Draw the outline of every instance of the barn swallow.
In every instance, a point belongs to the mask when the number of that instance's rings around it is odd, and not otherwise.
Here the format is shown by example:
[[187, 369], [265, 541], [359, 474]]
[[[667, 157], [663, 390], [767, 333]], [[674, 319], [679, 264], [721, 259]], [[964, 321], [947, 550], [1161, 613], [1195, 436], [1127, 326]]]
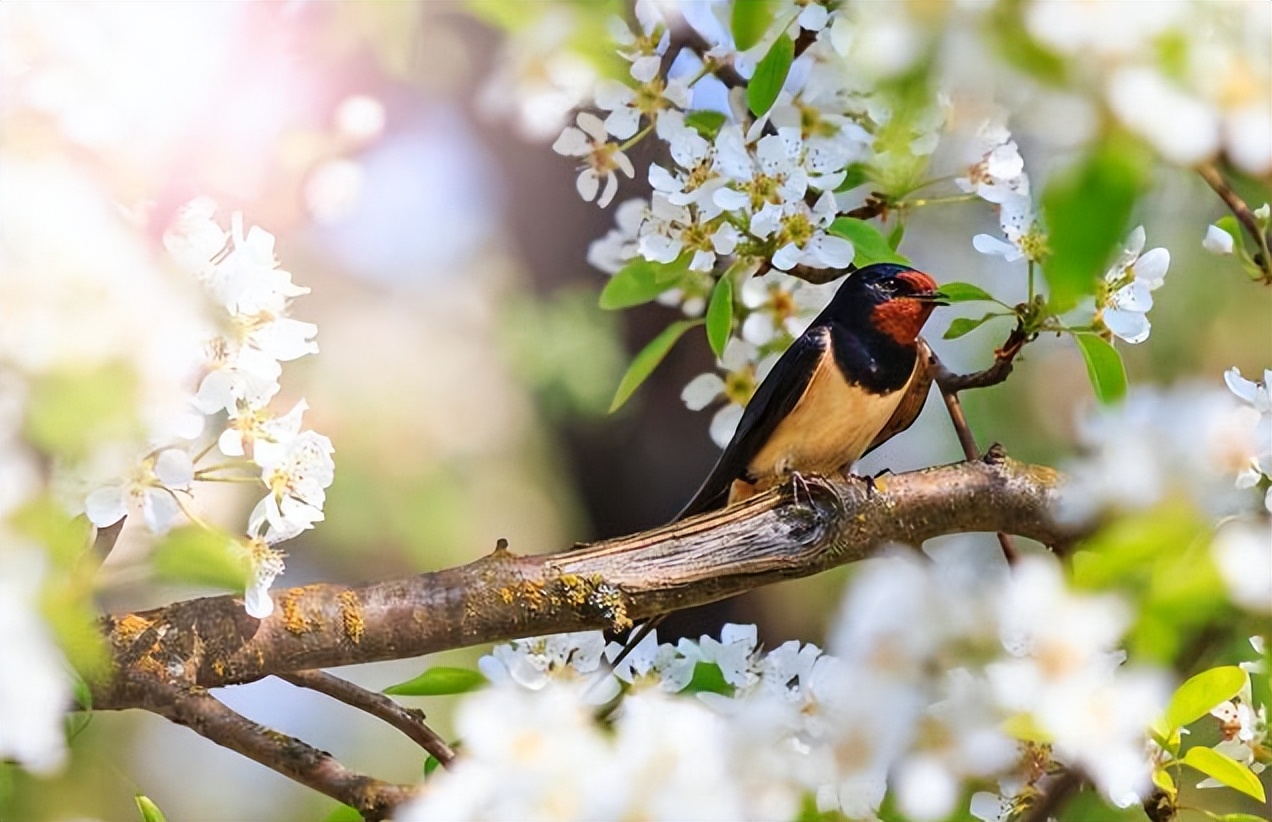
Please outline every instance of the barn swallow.
[[[732, 504], [801, 474], [832, 475], [846, 470], [857, 460], [912, 425], [925, 403], [933, 377], [928, 365], [928, 348], [918, 334], [936, 306], [947, 305], [932, 276], [901, 264], [877, 263], [858, 269], [846, 279], [828, 305], [780, 358], [750, 398], [733, 437], [699, 490], [672, 522]], [[665, 618], [665, 614], [653, 616], [634, 632], [610, 665], [616, 666]]]
[[676, 520], [728, 505], [783, 482], [793, 474], [831, 475], [842, 471], [914, 422], [925, 401], [931, 381], [919, 333], [935, 306], [946, 304], [932, 277], [904, 265], [881, 263], [863, 267], [848, 277], [824, 310], [784, 353], [749, 400], [735, 434], [698, 492], [677, 516]]

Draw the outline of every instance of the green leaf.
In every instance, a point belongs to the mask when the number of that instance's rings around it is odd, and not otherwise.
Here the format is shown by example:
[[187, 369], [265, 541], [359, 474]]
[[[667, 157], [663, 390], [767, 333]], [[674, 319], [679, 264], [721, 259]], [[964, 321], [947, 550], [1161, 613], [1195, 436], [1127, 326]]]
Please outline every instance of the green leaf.
[[1234, 697], [1246, 685], [1248, 674], [1238, 666], [1224, 666], [1202, 672], [1185, 681], [1175, 692], [1166, 711], [1166, 720], [1170, 728], [1183, 728], [1209, 713], [1212, 709]]
[[166, 822], [166, 818], [162, 812], [154, 802], [149, 798], [141, 794], [137, 794], [134, 798], [137, 807], [143, 822]]
[[764, 115], [771, 107], [776, 100], [785, 82], [794, 58], [794, 42], [787, 34], [781, 34], [758, 64], [746, 92], [748, 108], [757, 117]]
[[612, 310], [622, 309], [649, 302], [673, 286], [675, 282], [687, 269], [687, 260], [684, 268], [680, 268], [680, 261], [664, 264], [637, 258], [626, 265], [610, 279], [603, 289], [599, 299], [601, 309]]
[[323, 822], [364, 822], [364, 818], [360, 812], [351, 806], [344, 804], [339, 804], [326, 816]]
[[855, 254], [853, 262], [855, 266], [861, 267], [878, 262], [890, 262], [910, 264], [906, 258], [895, 251], [880, 231], [874, 225], [859, 219], [844, 216], [837, 218], [827, 229], [828, 233], [850, 240], [853, 244]]
[[1180, 761], [1227, 786], [1246, 794], [1262, 802], [1266, 800], [1265, 790], [1257, 777], [1245, 766], [1207, 747], [1199, 746], [1189, 749]]
[[74, 460], [84, 458], [101, 441], [128, 439], [139, 430], [136, 414], [138, 385], [136, 374], [128, 364], [115, 362], [88, 368], [66, 368], [42, 375], [32, 381], [25, 421], [25, 434], [35, 447], [46, 453]]
[[1211, 815], [1210, 818], [1216, 822], [1269, 822], [1269, 818], [1247, 813], [1236, 812], [1220, 815]]
[[761, 40], [772, 20], [773, 14], [769, 0], [736, 0], [732, 12], [731, 29], [737, 51], [744, 51], [753, 47]]
[[943, 336], [944, 339], [956, 339], [969, 333], [982, 325], [988, 321], [1004, 315], [999, 313], [988, 313], [978, 319], [966, 318], [956, 318], [952, 320], [948, 329]]
[[437, 769], [441, 767], [441, 763], [438, 758], [430, 754], [426, 759], [424, 764], [423, 771], [425, 777], [432, 775]]
[[851, 190], [865, 183], [868, 179], [867, 167], [864, 163], [858, 162], [854, 162], [847, 167], [845, 179], [836, 187], [835, 192], [843, 192]]
[[939, 289], [949, 303], [955, 303], [975, 301], [985, 301], [998, 302], [993, 296], [983, 289], [973, 284], [962, 282], [953, 282], [940, 285]]
[[1048, 245], [1051, 252], [1043, 262], [1043, 270], [1051, 289], [1051, 298], [1058, 311], [1067, 310], [1083, 297], [1093, 294], [1097, 280], [1102, 276], [1112, 254], [1123, 240], [1134, 202], [1147, 183], [1148, 172], [1143, 150], [1128, 139], [1107, 139], [1081, 163], [1055, 176], [1042, 194], [1042, 205], [1048, 228]]
[[619, 384], [609, 410], [611, 414], [622, 406], [657, 366], [684, 333], [703, 322], [702, 320], [687, 320], [674, 323], [665, 329], [637, 354]]
[[709, 140], [714, 140], [727, 118], [725, 114], [716, 110], [702, 109], [691, 112], [684, 117], [685, 125], [695, 129], [705, 138]]
[[1177, 789], [1170, 773], [1163, 768], [1157, 768], [1153, 772], [1151, 777], [1153, 784], [1169, 796], [1174, 797], [1177, 793]]
[[716, 663], [698, 661], [695, 666], [693, 676], [688, 684], [681, 693], [688, 694], [706, 692], [716, 693], [732, 697], [735, 689], [724, 678], [720, 668]]
[[152, 565], [157, 576], [164, 580], [203, 585], [209, 585], [234, 591], [244, 590], [251, 575], [250, 557], [244, 547], [226, 533], [189, 524], [170, 531], [156, 544], [152, 557]]
[[1082, 333], [1073, 335], [1086, 363], [1089, 377], [1096, 395], [1100, 402], [1107, 404], [1117, 402], [1123, 398], [1127, 389], [1127, 381], [1124, 367], [1120, 355], [1114, 346], [1097, 335]]
[[410, 680], [385, 688], [382, 693], [392, 695], [415, 696], [438, 696], [459, 694], [477, 690], [489, 683], [480, 672], [464, 668], [437, 666], [428, 669], [418, 676]]
[[706, 333], [711, 348], [717, 357], [721, 357], [732, 330], [734, 317], [733, 308], [733, 279], [726, 274], [720, 278], [713, 290], [706, 314]]
[[1244, 244], [1243, 233], [1235, 216], [1230, 214], [1223, 217], [1215, 222], [1216, 226], [1227, 233], [1233, 238], [1234, 250], [1244, 250]]

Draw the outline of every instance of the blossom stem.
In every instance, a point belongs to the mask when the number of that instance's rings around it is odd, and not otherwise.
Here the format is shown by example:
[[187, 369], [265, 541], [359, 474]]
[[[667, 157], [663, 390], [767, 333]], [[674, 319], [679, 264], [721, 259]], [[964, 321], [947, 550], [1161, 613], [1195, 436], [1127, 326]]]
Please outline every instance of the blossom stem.
[[906, 201], [899, 201], [893, 206], [898, 209], [911, 208], [918, 208], [924, 206], [965, 202], [977, 199], [977, 195], [973, 194], [961, 194], [941, 197], [929, 198], [922, 198]]
[[647, 136], [654, 128], [654, 123], [652, 122], [636, 134], [620, 145], [618, 150], [624, 152], [628, 150]]
[[174, 490], [161, 485], [156, 485], [160, 488], [165, 491], [171, 496], [181, 512], [192, 523], [206, 530], [213, 530], [211, 525], [191, 510], [189, 507]]
[[196, 454], [192, 460], [192, 463], [196, 464], [208, 455], [217, 445], [217, 440], [214, 439], [210, 442]]
[[1267, 235], [1261, 228], [1258, 220], [1245, 202], [1231, 187], [1213, 164], [1206, 164], [1197, 168], [1198, 172], [1206, 182], [1226, 204], [1240, 223], [1258, 244], [1261, 251], [1261, 259], [1256, 260], [1264, 275], [1264, 283], [1272, 283], [1272, 256], [1269, 252], [1269, 241]]

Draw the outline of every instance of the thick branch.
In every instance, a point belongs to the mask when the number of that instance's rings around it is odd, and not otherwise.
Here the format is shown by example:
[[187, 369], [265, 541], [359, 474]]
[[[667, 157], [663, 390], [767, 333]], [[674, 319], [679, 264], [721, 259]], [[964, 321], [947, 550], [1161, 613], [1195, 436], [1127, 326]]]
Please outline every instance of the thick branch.
[[955, 464], [886, 478], [874, 490], [857, 477], [814, 482], [793, 501], [785, 488], [761, 494], [737, 506], [645, 532], [551, 555], [517, 556], [503, 549], [468, 565], [403, 579], [356, 586], [318, 584], [277, 591], [275, 613], [261, 621], [246, 615], [240, 599], [224, 596], [180, 602], [154, 610], [105, 618], [104, 627], [113, 649], [116, 677], [94, 688], [95, 709], [148, 708], [146, 701], [127, 687], [127, 672], [142, 671], [205, 688], [247, 682], [269, 675], [423, 655], [453, 648], [566, 631], [628, 626], [633, 620], [718, 600], [770, 583], [809, 575], [872, 555], [880, 546], [898, 541], [914, 544], [945, 533], [1007, 531], [1051, 544], [1063, 543], [1074, 536], [1051, 516], [1058, 477], [1053, 470], [1004, 460]]
[[324, 671], [302, 671], [289, 674], [279, 674], [280, 678], [294, 685], [319, 692], [379, 718], [400, 731], [446, 766], [454, 759], [455, 754], [448, 744], [425, 723], [423, 712], [403, 706], [389, 697], [366, 689]]
[[414, 788], [382, 781], [350, 771], [328, 754], [301, 741], [257, 724], [235, 712], [197, 685], [173, 685], [145, 675], [129, 677], [125, 689], [144, 702], [148, 709], [178, 724], [184, 725], [221, 746], [231, 749], [296, 781], [355, 808], [368, 820], [383, 819], [397, 806], [414, 795]]

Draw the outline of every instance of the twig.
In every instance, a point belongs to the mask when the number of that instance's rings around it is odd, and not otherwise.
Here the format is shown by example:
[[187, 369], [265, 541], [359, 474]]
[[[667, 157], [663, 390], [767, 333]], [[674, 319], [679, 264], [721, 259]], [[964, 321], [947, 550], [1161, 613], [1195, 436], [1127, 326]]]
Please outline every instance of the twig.
[[[963, 410], [956, 390], [952, 390], [941, 384], [938, 376], [937, 380], [939, 389], [966, 459], [973, 460], [980, 458], [979, 449]], [[1019, 553], [1010, 535], [998, 530], [997, 537], [1007, 562], [1014, 565], [1018, 559]], [[939, 375], [950, 373], [932, 350], [924, 342], [923, 347], [927, 353], [928, 366]], [[1006, 370], [1010, 372], [1010, 359]], [[991, 448], [991, 455], [996, 451]]]
[[1272, 282], [1272, 261], [1269, 254], [1269, 239], [1260, 228], [1257, 219], [1246, 203], [1231, 187], [1213, 164], [1205, 164], [1198, 167], [1198, 172], [1207, 183], [1225, 203], [1245, 229], [1258, 244], [1260, 251], [1254, 259], [1264, 273], [1264, 282]]
[[992, 386], [1005, 381], [1014, 368], [1014, 360], [1032, 336], [1025, 333], [1022, 325], [1017, 324], [1002, 346], [995, 351], [995, 362], [990, 367], [978, 372], [964, 375], [953, 373], [938, 361], [934, 365], [936, 372], [934, 378], [943, 392], [954, 393], [965, 390]]
[[220, 702], [199, 686], [170, 684], [151, 679], [132, 678], [130, 685], [144, 696], [148, 709], [178, 724], [184, 725], [217, 744], [235, 751], [291, 779], [355, 808], [368, 820], [383, 820], [398, 806], [416, 795], [412, 787], [382, 781], [348, 770], [330, 755], [297, 739], [264, 727], [244, 717]]
[[320, 670], [312, 670], [279, 675], [280, 678], [296, 686], [316, 691], [370, 714], [386, 722], [406, 735], [439, 761], [444, 767], [449, 765], [456, 756], [452, 748], [424, 722], [425, 717], [422, 711], [402, 706], [390, 697], [363, 688], [353, 683]]
[[1036, 802], [1031, 805], [1019, 822], [1048, 822], [1080, 788], [1084, 780], [1080, 773], [1071, 769], [1065, 769], [1041, 792]]

